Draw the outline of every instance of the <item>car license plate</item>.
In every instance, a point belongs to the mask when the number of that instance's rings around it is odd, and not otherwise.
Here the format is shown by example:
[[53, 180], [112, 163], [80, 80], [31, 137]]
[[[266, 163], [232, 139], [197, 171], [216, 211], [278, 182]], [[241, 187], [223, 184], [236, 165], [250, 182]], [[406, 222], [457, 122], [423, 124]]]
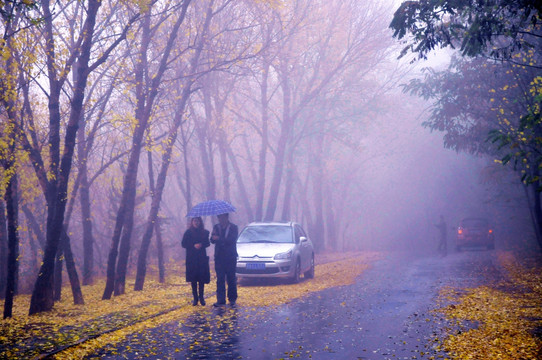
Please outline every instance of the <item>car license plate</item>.
[[248, 270], [264, 270], [265, 268], [265, 263], [247, 263], [247, 266], [246, 266]]

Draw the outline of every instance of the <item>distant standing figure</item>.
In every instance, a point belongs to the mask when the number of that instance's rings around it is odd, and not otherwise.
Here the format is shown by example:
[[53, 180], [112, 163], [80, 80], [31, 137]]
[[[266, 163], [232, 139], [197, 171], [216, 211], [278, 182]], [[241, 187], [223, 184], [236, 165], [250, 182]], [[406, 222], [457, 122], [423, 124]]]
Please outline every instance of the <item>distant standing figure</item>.
[[237, 299], [237, 287], [236, 272], [237, 254], [236, 243], [238, 235], [238, 227], [229, 221], [229, 213], [217, 215], [219, 223], [214, 225], [211, 236], [211, 243], [215, 244], [215, 253], [214, 257], [215, 263], [215, 268], [217, 279], [217, 292], [216, 290], [217, 301], [213, 306], [218, 306], [225, 305], [226, 301], [226, 281], [227, 283], [227, 297], [231, 305], [234, 306]]
[[447, 225], [444, 219], [443, 215], [440, 215], [440, 219], [439, 223], [434, 225], [439, 229], [440, 235], [440, 237], [438, 247], [438, 251], [443, 254], [444, 257], [447, 253]]
[[204, 294], [204, 284], [208, 284], [210, 281], [209, 259], [206, 253], [206, 248], [210, 246], [209, 237], [209, 231], [204, 228], [204, 225], [201, 217], [195, 217], [191, 219], [190, 226], [184, 233], [182, 241], [182, 247], [186, 249], [186, 281], [191, 282], [193, 297], [193, 301], [192, 305], [196, 306], [198, 303], [198, 298], [201, 305], [205, 305]]

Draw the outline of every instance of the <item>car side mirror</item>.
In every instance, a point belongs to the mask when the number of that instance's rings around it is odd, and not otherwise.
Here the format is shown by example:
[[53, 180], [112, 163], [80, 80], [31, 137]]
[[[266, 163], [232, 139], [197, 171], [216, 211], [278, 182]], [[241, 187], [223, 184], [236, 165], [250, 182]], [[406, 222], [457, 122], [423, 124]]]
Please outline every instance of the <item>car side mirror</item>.
[[302, 236], [300, 238], [300, 242], [302, 243], [307, 241], [308, 239], [306, 237]]

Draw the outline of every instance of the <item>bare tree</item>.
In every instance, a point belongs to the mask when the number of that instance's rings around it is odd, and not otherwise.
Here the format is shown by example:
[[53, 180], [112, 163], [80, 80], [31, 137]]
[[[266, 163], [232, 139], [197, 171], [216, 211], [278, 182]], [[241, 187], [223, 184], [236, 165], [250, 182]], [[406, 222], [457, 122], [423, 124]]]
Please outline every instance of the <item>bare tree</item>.
[[[33, 314], [50, 310], [53, 306], [54, 301], [52, 284], [53, 280], [54, 261], [64, 229], [64, 218], [68, 193], [68, 186], [75, 147], [77, 132], [80, 122], [89, 74], [99, 66], [104, 63], [113, 49], [124, 40], [128, 29], [137, 18], [137, 13], [119, 34], [91, 64], [90, 60], [92, 48], [95, 39], [94, 34], [98, 11], [102, 3], [101, 1], [89, 0], [84, 12], [85, 17], [83, 22], [74, 48], [70, 49], [70, 55], [63, 66], [58, 63], [60, 61], [54, 44], [58, 45], [54, 33], [54, 18], [49, 0], [42, 0], [41, 5], [44, 16], [44, 50], [47, 69], [48, 84], [49, 136], [48, 144], [50, 152], [48, 175], [44, 177], [44, 164], [35, 148], [29, 149], [33, 162], [45, 192], [48, 206], [47, 227], [47, 239], [43, 261], [32, 295], [29, 313]], [[72, 69], [76, 74], [71, 97], [69, 118], [64, 130], [63, 153], [60, 157], [60, 140], [62, 117], [60, 108], [62, 92], [66, 83], [67, 77]], [[74, 298], [75, 302], [82, 302], [82, 297], [78, 299]], [[29, 141], [25, 140], [29, 146]]]
[[177, 138], [178, 131], [183, 119], [187, 103], [192, 90], [191, 89], [201, 53], [206, 40], [206, 34], [209, 28], [213, 12], [211, 0], [209, 5], [201, 34], [199, 38], [199, 42], [195, 45], [195, 51], [190, 61], [190, 67], [188, 71], [188, 76], [184, 84], [180, 99], [175, 113], [174, 122], [169, 131], [165, 145], [165, 150], [163, 151], [161, 167], [158, 175], [156, 187], [153, 189], [151, 207], [142, 241], [138, 259], [138, 263], [136, 279], [134, 290], [142, 290], [146, 272], [146, 262], [147, 254], [156, 220], [157, 220], [160, 204], [171, 159], [171, 154]]
[[[158, 175], [156, 188], [153, 193], [150, 212], [143, 238], [138, 260], [138, 269], [136, 280], [135, 290], [142, 290], [146, 267], [146, 257], [151, 238], [154, 225], [157, 218], [160, 204], [166, 181], [166, 177], [171, 161], [172, 152], [185, 115], [193, 84], [202, 84], [202, 90], [211, 89], [205, 81], [196, 82], [197, 77], [201, 76], [203, 80], [208, 78], [215, 72], [247, 55], [246, 50], [250, 47], [246, 46], [233, 46], [228, 49], [236, 49], [239, 53], [232, 51], [222, 51], [217, 57], [222, 59], [218, 60], [208, 56], [201, 60], [204, 51], [216, 53], [219, 46], [213, 39], [218, 39], [220, 34], [210, 32], [212, 21], [221, 16], [232, 22], [235, 16], [230, 16], [229, 7], [234, 7], [235, 2], [228, 0], [218, 4], [214, 1], [209, 1], [202, 10], [205, 15], [202, 19], [195, 38], [195, 43], [188, 47], [196, 49], [186, 61], [189, 65], [182, 77], [182, 82], [179, 86], [182, 90], [178, 99], [175, 110], [174, 121], [168, 132], [167, 138], [163, 145], [162, 163]], [[204, 95], [204, 105], [207, 121], [212, 117], [212, 110], [211, 99]], [[216, 27], [223, 33], [234, 32], [234, 26], [228, 24]], [[223, 160], [227, 157], [225, 150]], [[200, 62], [207, 63], [202, 67]], [[225, 183], [227, 176], [223, 176]], [[225, 44], [222, 38], [220, 43]]]
[[[77, 261], [82, 259], [83, 285], [108, 271], [103, 299], [124, 293], [126, 278], [136, 269], [136, 291], [143, 288], [154, 233], [157, 243], [161, 281], [165, 275], [168, 254], [179, 259], [178, 230], [184, 225], [184, 215], [197, 199], [228, 198], [238, 207], [237, 220], [292, 219], [305, 223], [318, 249], [341, 248], [341, 235], [354, 229], [347, 218], [353, 206], [343, 194], [356, 188], [364, 169], [349, 170], [349, 163], [358, 160], [365, 122], [372, 119], [364, 104], [374, 105], [382, 75], [375, 72], [387, 56], [387, 25], [378, 2], [294, 0], [277, 7], [265, 2], [226, 0], [185, 1], [176, 3], [152, 2], [135, 11], [102, 1], [93, 36], [81, 33], [87, 17], [87, 2], [67, 2], [63, 8], [43, 0], [43, 4], [57, 11], [44, 23], [45, 37], [34, 31], [24, 32], [39, 55], [31, 71], [21, 71], [18, 81], [21, 91], [17, 127], [20, 143], [30, 155], [24, 169], [33, 167], [35, 174], [20, 181], [40, 185], [43, 194], [22, 200], [24, 219], [32, 228], [32, 240], [40, 239], [40, 227], [45, 235], [46, 264], [62, 250], [71, 279]], [[122, 40], [139, 12], [144, 19], [128, 38], [126, 46], [110, 48]], [[50, 102], [50, 114], [36, 102], [36, 94]], [[45, 286], [50, 267], [40, 270], [39, 286]], [[48, 219], [38, 210], [40, 202], [47, 201]], [[49, 307], [34, 301], [33, 313]], [[74, 169], [69, 173], [69, 193], [64, 169], [71, 169], [71, 157]], [[140, 166], [148, 166], [148, 177], [138, 174]], [[86, 62], [83, 49], [90, 42], [90, 56]], [[15, 59], [22, 64], [26, 57], [20, 52]], [[48, 38], [49, 50], [40, 52]], [[64, 26], [73, 32], [54, 31]], [[145, 146], [148, 157], [140, 157]], [[61, 274], [60, 262], [55, 269]], [[180, 195], [171, 197], [170, 190]]]
[[[117, 216], [108, 259], [107, 274], [107, 282], [102, 299], [110, 299], [114, 290], [115, 295], [123, 294], [125, 290], [126, 271], [130, 247], [133, 223], [138, 168], [143, 139], [146, 129], [154, 107], [154, 103], [164, 74], [167, 69], [169, 58], [175, 43], [179, 28], [184, 21], [190, 0], [184, 0], [180, 6], [180, 11], [170, 31], [157, 68], [155, 73], [150, 76], [147, 58], [151, 39], [156, 30], [151, 27], [152, 5], [148, 9], [144, 19], [141, 34], [141, 44], [138, 63], [135, 70], [136, 78], [136, 103], [135, 116], [136, 124], [132, 139], [132, 147], [125, 176], [122, 197]], [[159, 23], [165, 20], [160, 19]]]

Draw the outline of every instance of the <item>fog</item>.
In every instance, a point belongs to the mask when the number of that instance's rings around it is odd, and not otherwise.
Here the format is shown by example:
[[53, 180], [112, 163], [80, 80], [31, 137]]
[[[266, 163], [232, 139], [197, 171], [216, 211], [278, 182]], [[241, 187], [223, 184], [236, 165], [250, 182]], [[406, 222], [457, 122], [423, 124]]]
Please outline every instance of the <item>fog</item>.
[[[285, 203], [279, 198], [276, 213], [272, 220], [290, 220], [300, 222], [312, 237], [323, 237], [325, 251], [372, 250], [410, 250], [436, 252], [439, 234], [435, 225], [443, 214], [448, 226], [448, 247], [453, 249], [456, 227], [461, 218], [468, 216], [481, 216], [489, 218], [496, 232], [497, 243], [504, 248], [532, 242], [533, 236], [523, 189], [511, 169], [495, 163], [491, 156], [476, 156], [443, 148], [443, 133], [431, 132], [420, 124], [429, 116], [429, 103], [402, 93], [401, 86], [410, 79], [421, 76], [420, 69], [424, 67], [445, 68], [454, 52], [449, 50], [434, 51], [427, 59], [409, 63], [411, 58], [397, 59], [396, 49], [387, 55], [387, 60], [375, 67], [380, 83], [388, 81], [387, 90], [383, 92], [379, 85], [371, 84], [379, 96], [371, 101], [363, 99], [363, 115], [354, 120], [355, 132], [354, 141], [359, 141], [355, 146], [335, 147], [332, 151], [340, 156], [330, 172], [332, 190], [324, 194], [322, 227], [315, 226], [315, 198], [310, 195], [305, 199], [295, 190], [291, 195], [292, 214], [287, 218], [281, 217], [280, 207]], [[231, 215], [231, 220], [241, 227], [254, 220], [264, 220], [250, 216], [239, 196], [238, 182], [230, 171], [227, 180], [218, 165], [219, 154], [215, 153], [217, 198], [228, 198], [239, 210]], [[176, 249], [175, 234], [182, 232], [187, 220], [184, 215], [188, 210], [180, 199], [179, 188], [170, 183], [162, 205], [170, 226], [165, 229], [171, 240], [170, 246]], [[205, 186], [208, 179], [198, 177], [193, 186], [193, 202], [207, 200]], [[240, 170], [248, 184], [255, 176], [255, 169], [243, 153], [239, 158]], [[311, 145], [301, 145], [295, 150], [294, 159], [304, 164], [311, 156]], [[265, 194], [264, 207], [273, 197], [282, 198], [288, 186], [294, 186], [284, 180], [278, 194]], [[272, 156], [268, 156], [267, 173], [272, 174], [275, 168], [275, 152]], [[252, 206], [256, 203], [257, 194], [249, 191], [247, 195]], [[210, 217], [203, 220], [208, 229], [216, 222], [216, 218]], [[338, 227], [330, 238], [329, 223], [335, 223]], [[325, 108], [328, 104], [315, 101], [312, 108]], [[254, 146], [252, 140], [243, 141], [241, 147]], [[255, 146], [249, 153], [256, 154], [258, 150]], [[182, 170], [178, 166], [174, 173], [181, 174]], [[221, 188], [224, 181], [229, 181], [227, 187]], [[255, 185], [248, 185], [248, 189], [255, 190]], [[194, 167], [200, 166], [195, 158]], [[367, 86], [366, 79], [360, 85]], [[322, 157], [320, 161], [331, 161]], [[267, 179], [266, 187], [272, 182]], [[307, 209], [305, 200], [311, 209]]]
[[[356, 153], [338, 172], [345, 174], [356, 172], [358, 176], [347, 192], [338, 194], [346, 201], [337, 201], [346, 208], [333, 210], [342, 215], [341, 239], [326, 239], [327, 251], [339, 250], [384, 251], [406, 250], [436, 254], [439, 235], [436, 225], [443, 214], [448, 226], [448, 248], [453, 250], [456, 228], [462, 217], [479, 216], [489, 218], [495, 231], [498, 246], [503, 249], [532, 244], [533, 236], [523, 188], [510, 169], [494, 162], [494, 158], [463, 153], [444, 148], [442, 133], [432, 132], [420, 125], [427, 115], [427, 104], [396, 91], [394, 96], [406, 102], [405, 106], [380, 108], [380, 115], [374, 123], [366, 125], [363, 139]], [[242, 207], [237, 202], [238, 212], [230, 215], [231, 220], [242, 227], [249, 222]], [[295, 214], [290, 220], [297, 221], [307, 228], [302, 211]], [[205, 221], [207, 227], [211, 227], [217, 220], [209, 216]], [[178, 225], [187, 220], [182, 217], [185, 210], [181, 207]], [[330, 243], [335, 241], [340, 245], [334, 247]]]
[[[39, 270], [43, 249], [50, 248], [43, 263], [53, 269], [61, 226], [68, 229], [76, 264], [83, 264], [87, 283], [95, 275], [111, 275], [140, 270], [144, 277], [146, 263], [172, 264], [185, 257], [179, 241], [187, 226], [186, 213], [198, 202], [213, 199], [229, 200], [237, 209], [230, 219], [242, 229], [250, 221], [296, 221], [306, 229], [318, 252], [419, 249], [434, 252], [438, 236], [435, 224], [442, 214], [448, 225], [449, 247], [453, 247], [454, 230], [462, 216], [483, 215], [493, 221], [498, 247], [507, 248], [534, 241], [523, 187], [510, 166], [495, 164], [493, 156], [475, 156], [443, 148], [442, 132], [431, 132], [420, 125], [430, 116], [429, 103], [403, 93], [401, 85], [421, 75], [421, 67], [446, 67], [452, 52], [437, 51], [425, 62], [410, 63], [411, 57], [397, 60], [402, 45], [393, 38], [389, 25], [398, 2], [335, 0], [321, 3], [303, 0], [294, 2], [206, 1], [152, 3], [141, 22], [130, 4], [101, 8], [96, 21], [110, 24], [85, 43], [85, 51], [65, 42], [60, 33], [83, 34], [82, 10], [74, 1], [57, 17], [44, 19], [54, 30], [50, 40], [30, 26], [17, 57], [29, 60], [13, 77], [21, 96], [12, 100], [25, 111], [23, 115], [2, 113], [1, 134], [10, 140], [9, 129], [19, 128], [25, 140], [6, 152], [24, 150], [17, 163], [2, 168], [1, 189], [4, 194], [12, 172], [17, 174], [20, 184], [21, 261], [28, 291]], [[55, 69], [66, 69], [57, 89], [48, 89], [58, 76]], [[52, 40], [59, 49], [57, 58], [47, 47]], [[209, 229], [217, 218], [205, 217], [205, 225]], [[1, 241], [3, 254], [7, 254], [7, 241]], [[119, 39], [120, 28], [130, 35]], [[80, 65], [89, 71], [75, 74]]]
[[402, 124], [385, 132], [380, 129], [374, 129], [365, 142], [373, 151], [387, 154], [368, 161], [362, 185], [363, 192], [359, 220], [361, 224], [359, 240], [364, 248], [377, 250], [388, 249], [413, 249], [435, 251], [438, 243], [439, 234], [434, 224], [438, 223], [440, 214], [444, 216], [449, 228], [449, 239], [453, 241], [454, 229], [461, 217], [477, 215], [493, 218], [499, 207], [487, 202], [490, 190], [482, 181], [481, 171], [487, 164], [487, 160], [464, 154], [460, 154], [443, 148], [442, 135], [430, 132], [415, 121]]

